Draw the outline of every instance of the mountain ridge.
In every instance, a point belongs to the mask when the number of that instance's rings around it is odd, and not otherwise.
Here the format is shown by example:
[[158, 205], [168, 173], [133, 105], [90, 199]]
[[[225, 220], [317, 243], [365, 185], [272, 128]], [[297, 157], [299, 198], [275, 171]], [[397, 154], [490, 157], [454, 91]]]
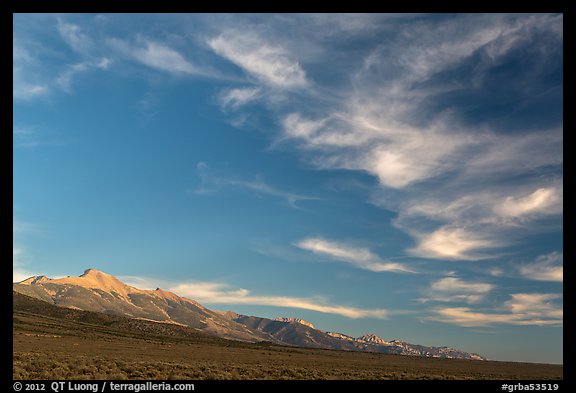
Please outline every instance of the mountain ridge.
[[274, 343], [293, 346], [353, 351], [363, 351], [405, 355], [476, 360], [486, 360], [482, 356], [448, 347], [430, 347], [407, 343], [400, 340], [387, 341], [372, 332], [356, 338], [337, 332], [326, 332], [317, 328], [311, 323], [300, 318], [280, 317], [273, 319], [242, 315], [231, 311], [222, 312], [208, 309], [195, 301], [161, 289], [152, 290], [140, 289], [126, 284], [114, 276], [92, 268], [85, 270], [81, 276], [52, 279], [45, 276], [33, 276], [13, 285], [13, 291], [59, 306], [150, 321], [187, 326], [224, 338], [250, 342], [268, 341]]
[[202, 330], [220, 337], [252, 342], [274, 340], [261, 332], [251, 330], [226, 318], [215, 312], [206, 308], [196, 301], [181, 297], [171, 292], [159, 289], [155, 290], [149, 290], [139, 289], [126, 284], [113, 276], [95, 269], [87, 269], [81, 276], [52, 279], [42, 276], [34, 276], [13, 285], [14, 291], [60, 306], [89, 311], [100, 312], [105, 314], [126, 316], [137, 319], [184, 325]]
[[287, 317], [279, 317], [275, 318], [276, 321], [292, 323], [298, 323], [311, 328], [315, 328], [315, 326], [311, 323], [305, 320], [299, 318]]
[[483, 357], [474, 353], [470, 353], [450, 347], [431, 347], [415, 344], [411, 344], [401, 340], [393, 340], [387, 341], [372, 333], [361, 336], [356, 338], [339, 332], [327, 332], [295, 322], [287, 322], [276, 319], [271, 319], [230, 313], [229, 316], [235, 321], [251, 328], [263, 331], [284, 344], [301, 346], [305, 347], [352, 351], [376, 352], [399, 355], [476, 360], [487, 360]]

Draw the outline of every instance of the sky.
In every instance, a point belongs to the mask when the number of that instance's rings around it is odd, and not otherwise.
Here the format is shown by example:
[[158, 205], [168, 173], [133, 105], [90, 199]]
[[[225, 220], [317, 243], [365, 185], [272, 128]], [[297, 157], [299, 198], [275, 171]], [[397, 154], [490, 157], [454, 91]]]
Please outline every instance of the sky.
[[282, 316], [304, 318], [320, 329], [358, 336], [368, 333], [421, 345], [454, 347], [496, 360], [563, 363], [563, 15], [551, 14], [13, 14], [13, 282], [41, 273], [52, 278], [81, 275], [86, 268], [97, 268], [140, 288], [164, 288], [214, 309], [271, 318]]

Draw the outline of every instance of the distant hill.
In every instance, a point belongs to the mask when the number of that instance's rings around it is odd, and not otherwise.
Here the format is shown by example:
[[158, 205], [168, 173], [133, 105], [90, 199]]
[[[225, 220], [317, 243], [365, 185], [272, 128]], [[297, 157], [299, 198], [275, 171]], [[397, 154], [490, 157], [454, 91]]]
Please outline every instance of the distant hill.
[[231, 313], [226, 313], [229, 318], [254, 330], [258, 330], [267, 334], [282, 343], [303, 347], [358, 351], [377, 352], [391, 354], [431, 357], [476, 360], [486, 360], [482, 356], [447, 347], [430, 347], [412, 344], [397, 340], [387, 341], [376, 335], [369, 334], [356, 338], [335, 332], [325, 332], [302, 323], [297, 320], [289, 320], [285, 318], [275, 320]]
[[[99, 323], [112, 324], [134, 324], [134, 328], [151, 330], [162, 329], [177, 334], [201, 332], [228, 339], [250, 342], [268, 342], [301, 347], [370, 352], [428, 357], [484, 360], [482, 356], [448, 347], [430, 347], [413, 344], [398, 340], [387, 341], [377, 335], [369, 334], [356, 338], [337, 332], [326, 332], [316, 328], [313, 324], [298, 318], [283, 317], [271, 319], [242, 315], [230, 311], [222, 312], [207, 309], [197, 302], [160, 289], [152, 290], [144, 290], [127, 285], [112, 275], [93, 269], [87, 269], [82, 276], [53, 279], [42, 276], [34, 276], [13, 285], [13, 291], [36, 299], [36, 303], [16, 295], [14, 302], [32, 312], [53, 313], [80, 321], [97, 319]], [[60, 308], [47, 308], [46, 302]], [[81, 310], [99, 313], [83, 314]], [[145, 324], [136, 321], [152, 321]], [[175, 326], [171, 330], [165, 326]]]

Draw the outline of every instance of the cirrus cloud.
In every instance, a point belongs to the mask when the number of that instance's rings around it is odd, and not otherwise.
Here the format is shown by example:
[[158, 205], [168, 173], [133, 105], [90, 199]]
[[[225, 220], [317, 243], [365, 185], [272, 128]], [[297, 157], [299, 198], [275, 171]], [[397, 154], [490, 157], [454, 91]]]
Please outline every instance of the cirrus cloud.
[[312, 298], [284, 296], [255, 295], [246, 289], [228, 289], [227, 285], [219, 283], [182, 283], [169, 288], [174, 292], [194, 299], [198, 301], [210, 304], [237, 304], [269, 306], [295, 308], [315, 311], [323, 313], [334, 314], [354, 319], [359, 318], [369, 318], [384, 319], [388, 317], [389, 311], [382, 309], [363, 309], [349, 306], [330, 304], [320, 300]]
[[186, 297], [204, 304], [214, 305], [218, 304], [235, 305], [254, 305], [301, 309], [336, 315], [354, 319], [364, 318], [387, 319], [390, 312], [384, 309], [368, 309], [331, 303], [320, 297], [306, 297], [253, 294], [250, 290], [243, 288], [233, 288], [229, 285], [221, 282], [205, 281], [179, 282], [162, 282], [158, 280], [144, 277], [127, 276], [122, 279], [127, 283], [141, 288], [152, 289], [158, 287], [159, 283], [164, 287], [180, 296]]
[[343, 243], [321, 238], [305, 238], [293, 244], [297, 247], [317, 254], [327, 256], [333, 259], [348, 263], [359, 268], [375, 272], [388, 272], [411, 273], [415, 273], [415, 271], [404, 265], [399, 263], [382, 261], [379, 257], [368, 249], [360, 247], [355, 247], [347, 245]]
[[523, 277], [534, 280], [543, 281], [563, 282], [563, 253], [555, 252], [548, 254], [539, 256], [534, 263], [531, 263], [523, 265], [519, 268], [520, 273]]
[[268, 43], [262, 36], [249, 32], [233, 31], [223, 33], [208, 40], [208, 45], [214, 52], [235, 64], [264, 84], [272, 87], [289, 88], [301, 88], [307, 86], [306, 74], [295, 57], [280, 46]]
[[465, 281], [456, 277], [445, 277], [432, 283], [425, 297], [419, 300], [426, 302], [430, 301], [451, 302], [464, 302], [472, 304], [481, 302], [489, 292], [490, 292], [495, 288], [493, 284], [478, 282]]
[[502, 308], [504, 312], [491, 312], [479, 311], [466, 307], [442, 307], [434, 309], [435, 315], [431, 319], [445, 323], [453, 324], [466, 327], [472, 327], [498, 325], [506, 324], [510, 325], [557, 326], [561, 326], [563, 322], [563, 311], [562, 307], [551, 301], [561, 298], [561, 294], [525, 293], [517, 293], [511, 295], [511, 299], [505, 302]]

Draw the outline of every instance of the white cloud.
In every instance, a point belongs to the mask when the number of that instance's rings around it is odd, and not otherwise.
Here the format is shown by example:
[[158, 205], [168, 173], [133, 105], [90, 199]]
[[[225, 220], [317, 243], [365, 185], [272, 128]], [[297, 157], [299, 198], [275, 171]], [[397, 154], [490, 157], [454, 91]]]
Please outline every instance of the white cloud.
[[13, 246], [13, 282], [19, 282], [24, 280], [30, 277], [35, 275], [25, 268], [26, 263], [26, 258], [23, 251], [22, 247]]
[[162, 44], [151, 41], [145, 41], [143, 47], [137, 48], [131, 53], [133, 57], [140, 62], [150, 67], [176, 74], [195, 74], [199, 73], [198, 69], [188, 61], [178, 52]]
[[30, 268], [31, 257], [29, 252], [26, 252], [26, 248], [23, 244], [23, 237], [30, 235], [36, 235], [45, 233], [45, 229], [38, 225], [33, 223], [23, 221], [13, 218], [13, 282], [18, 282], [38, 274], [32, 272]]
[[[548, 175], [562, 164], [562, 127], [538, 130], [530, 129], [509, 133], [493, 129], [487, 124], [476, 125], [465, 121], [457, 106], [426, 112], [426, 108], [447, 93], [474, 92], [488, 72], [520, 45], [527, 45], [536, 32], [555, 32], [563, 17], [548, 15], [529, 17], [463, 15], [441, 24], [425, 19], [393, 36], [386, 45], [380, 45], [355, 64], [356, 69], [348, 70], [352, 89], [326, 93], [311, 84], [309, 97], [318, 103], [311, 110], [308, 104], [278, 115], [283, 129], [275, 143], [293, 143], [302, 153], [308, 163], [320, 169], [347, 169], [369, 173], [379, 180], [381, 192], [375, 192], [372, 201], [378, 205], [398, 213], [397, 226], [415, 238], [417, 245], [407, 251], [413, 255], [433, 259], [470, 260], [490, 258], [496, 248], [508, 246], [522, 235], [522, 227], [535, 229], [534, 220], [558, 216], [562, 211], [562, 175]], [[475, 58], [471, 79], [439, 84], [434, 79], [445, 72], [452, 71]]]
[[105, 57], [97, 61], [87, 61], [71, 65], [70, 65], [62, 72], [57, 76], [56, 80], [56, 84], [63, 90], [70, 93], [72, 89], [72, 80], [80, 74], [93, 70], [98, 69], [103, 70], [107, 70], [112, 62], [109, 58]]
[[274, 197], [285, 201], [288, 206], [297, 209], [299, 209], [298, 202], [308, 200], [318, 200], [319, 198], [311, 196], [302, 195], [279, 189], [272, 186], [263, 181], [258, 176], [253, 180], [248, 180], [233, 178], [215, 173], [205, 162], [199, 162], [196, 167], [196, 171], [201, 181], [201, 185], [192, 192], [198, 195], [204, 195], [218, 191], [224, 188], [233, 188], [249, 190], [259, 195]]
[[310, 298], [283, 296], [252, 295], [250, 291], [242, 288], [238, 289], [230, 289], [226, 284], [207, 282], [198, 282], [196, 283], [182, 283], [171, 287], [170, 290], [182, 296], [186, 296], [201, 303], [214, 304], [240, 304], [295, 308], [315, 311], [319, 312], [339, 315], [350, 318], [370, 318], [385, 319], [388, 315], [388, 311], [381, 309], [363, 309], [346, 306], [329, 304]]
[[526, 264], [520, 267], [520, 274], [525, 277], [530, 279], [542, 281], [548, 281], [563, 282], [563, 253], [553, 252], [549, 254], [539, 256], [534, 263]]
[[301, 138], [307, 141], [312, 142], [312, 135], [322, 128], [326, 120], [308, 120], [302, 119], [298, 113], [291, 113], [285, 117], [282, 121], [284, 129], [285, 134], [290, 137], [297, 138]]
[[362, 35], [366, 34], [371, 35], [378, 34], [379, 30], [388, 25], [387, 21], [391, 21], [418, 17], [418, 14], [412, 13], [408, 14], [392, 13], [387, 13], [383, 14], [379, 13], [308, 13], [301, 15], [305, 19], [303, 23], [308, 27], [314, 27], [314, 36], [325, 36], [339, 39], [344, 35]]
[[440, 279], [432, 284], [425, 298], [419, 299], [422, 301], [460, 302], [464, 302], [472, 304], [478, 303], [484, 299], [486, 295], [494, 289], [494, 285], [487, 283], [465, 281], [452, 276]]
[[[403, 34], [411, 44], [401, 51], [397, 61], [408, 71], [410, 79], [417, 81], [426, 80], [436, 73], [441, 71], [463, 60], [485, 45], [495, 41], [508, 28], [489, 24], [482, 26], [475, 26], [471, 28], [463, 24], [446, 23], [434, 28], [425, 24], [415, 26], [414, 30]], [[422, 37], [416, 45], [412, 40], [415, 35]], [[399, 45], [404, 44], [405, 40], [400, 40]]]
[[490, 275], [496, 277], [500, 277], [504, 275], [506, 273], [501, 268], [497, 267], [492, 267], [486, 272]]
[[280, 46], [270, 44], [264, 39], [255, 34], [248, 32], [235, 31], [222, 34], [207, 41], [208, 45], [214, 52], [235, 64], [266, 85], [283, 88], [300, 88], [307, 85], [306, 75], [298, 62], [293, 56]]
[[70, 66], [63, 72], [57, 77], [56, 82], [63, 90], [67, 92], [71, 92], [71, 83], [74, 76], [80, 73], [85, 72], [88, 68], [85, 63], [75, 64]]
[[445, 226], [430, 233], [416, 235], [418, 239], [418, 245], [408, 250], [410, 254], [424, 258], [458, 260], [475, 260], [489, 258], [489, 255], [483, 255], [472, 253], [475, 250], [495, 247], [495, 241], [486, 239], [483, 235], [471, 232], [461, 228]]
[[308, 238], [296, 242], [295, 246], [305, 250], [311, 251], [314, 253], [327, 256], [331, 258], [351, 264], [359, 268], [375, 272], [393, 272], [414, 273], [414, 271], [402, 264], [382, 261], [376, 254], [372, 253], [369, 249], [357, 247], [353, 247], [342, 243], [320, 238]]
[[445, 323], [468, 327], [473, 327], [505, 324], [512, 325], [555, 326], [561, 326], [563, 322], [563, 311], [561, 306], [550, 301], [561, 298], [560, 294], [524, 293], [511, 294], [511, 299], [504, 303], [503, 308], [507, 311], [498, 313], [477, 311], [467, 307], [445, 307], [433, 309], [437, 313], [432, 319]]
[[95, 67], [103, 70], [107, 70], [113, 62], [112, 60], [106, 57], [102, 57], [96, 64], [95, 62]]
[[514, 15], [498, 14], [491, 14], [479, 15], [468, 14], [454, 20], [440, 23], [436, 21], [428, 22], [424, 21], [411, 25], [411, 29], [405, 29], [393, 45], [394, 53], [399, 57], [395, 60], [406, 72], [411, 80], [418, 81], [425, 81], [434, 75], [458, 64], [476, 54], [482, 54], [477, 61], [477, 72], [483, 72], [486, 66], [484, 62], [493, 63], [497, 62], [520, 44], [525, 44], [535, 32], [540, 31], [552, 32], [561, 38], [562, 33], [557, 32], [558, 27], [562, 25], [562, 15], [545, 14], [518, 18]]
[[94, 54], [97, 50], [95, 44], [91, 38], [82, 32], [80, 26], [70, 23], [66, 23], [59, 19], [58, 22], [58, 30], [63, 40], [76, 52], [82, 57], [82, 61], [69, 65], [56, 76], [55, 83], [63, 90], [71, 94], [72, 80], [80, 74], [94, 70], [107, 70], [114, 61], [105, 55], [99, 58]]
[[[304, 119], [299, 113], [291, 113], [282, 119], [283, 131], [282, 138], [298, 141], [307, 154], [314, 154], [311, 163], [323, 169], [338, 168], [366, 171], [376, 176], [384, 189], [398, 190], [398, 202], [394, 204], [389, 191], [382, 207], [399, 212], [398, 226], [417, 238], [418, 245], [410, 250], [411, 254], [426, 258], [474, 260], [488, 257], [476, 251], [493, 249], [504, 244], [497, 231], [503, 227], [562, 213], [562, 188], [557, 181], [534, 179], [516, 189], [514, 193], [532, 187], [532, 196], [517, 197], [504, 194], [515, 189], [511, 186], [502, 186], [502, 180], [514, 173], [524, 173], [561, 162], [553, 151], [561, 147], [561, 139], [557, 130], [526, 136], [500, 136], [479, 132], [456, 133], [449, 130], [448, 119], [438, 121], [428, 128], [416, 128], [399, 123], [394, 117], [382, 117], [383, 110], [379, 115], [345, 114], [340, 112], [315, 120]], [[427, 220], [440, 220], [447, 223], [430, 232], [424, 234], [410, 223], [414, 217]], [[447, 184], [432, 192], [413, 192], [427, 185], [419, 185], [433, 179]], [[474, 189], [481, 178], [486, 189], [479, 191]], [[494, 229], [486, 231], [481, 225], [492, 225]], [[511, 154], [504, 157], [499, 154], [503, 149]], [[523, 164], [531, 155], [539, 158]], [[482, 155], [493, 159], [477, 159]], [[534, 192], [534, 184], [541, 184]], [[515, 146], [511, 151], [505, 146]]]
[[[72, 64], [68, 64], [57, 68], [45, 66], [50, 63], [44, 61], [56, 55], [53, 49], [43, 47], [40, 43], [14, 39], [13, 44], [13, 98], [20, 100], [30, 100], [42, 97], [58, 88], [70, 93], [72, 89], [72, 82], [74, 78], [83, 73], [96, 69], [105, 70], [109, 68], [113, 60], [104, 56], [99, 58], [93, 54], [97, 49], [92, 39], [82, 32], [80, 26], [74, 24], [66, 23], [59, 19], [57, 26], [60, 36], [82, 59]], [[57, 52], [60, 58], [64, 53]]]
[[213, 71], [207, 68], [201, 67], [188, 60], [182, 53], [162, 43], [148, 39], [139, 38], [136, 44], [131, 44], [125, 41], [115, 38], [107, 39], [107, 44], [122, 55], [132, 59], [141, 64], [154, 69], [176, 75], [185, 75], [211, 77], [217, 76]]
[[14, 137], [21, 136], [25, 136], [34, 134], [35, 132], [33, 128], [29, 127], [14, 126], [13, 129], [13, 135]]
[[251, 190], [259, 194], [266, 195], [283, 199], [287, 202], [288, 206], [295, 208], [298, 208], [297, 202], [304, 200], [317, 200], [319, 198], [302, 195], [292, 193], [275, 188], [265, 183], [259, 179], [251, 181], [233, 180], [228, 181], [228, 185], [247, 189]]
[[[281, 120], [283, 131], [282, 140], [293, 140], [301, 142], [300, 147], [307, 149], [330, 150], [337, 148], [351, 148], [364, 145], [374, 139], [371, 134], [359, 132], [350, 127], [349, 119], [345, 113], [334, 113], [324, 118], [312, 119], [304, 118], [300, 113], [290, 113]], [[352, 169], [359, 169], [350, 167], [355, 164], [342, 159], [337, 165], [343, 168]], [[335, 160], [328, 165], [336, 164]]]
[[562, 204], [562, 195], [558, 193], [556, 189], [552, 188], [540, 188], [527, 195], [518, 197], [508, 196], [500, 205], [496, 206], [496, 212], [501, 215], [507, 217], [519, 217], [533, 214], [544, 213], [552, 207], [556, 207]]
[[17, 100], [21, 100], [25, 101], [35, 99], [45, 95], [50, 91], [46, 82], [39, 76], [37, 71], [39, 67], [38, 62], [28, 49], [26, 49], [20, 41], [13, 39], [13, 98]]
[[543, 216], [562, 213], [562, 206], [563, 184], [557, 179], [545, 180], [545, 186], [535, 190], [531, 183], [524, 185], [502, 185], [498, 188], [492, 187], [486, 190], [478, 190], [474, 187], [470, 190], [462, 190], [449, 188], [449, 197], [442, 193], [432, 193], [422, 198], [412, 198], [403, 204], [401, 210], [401, 220], [417, 217], [424, 217], [440, 221], [456, 221], [470, 226], [475, 223], [504, 225], [509, 224], [516, 224]]
[[[534, 228], [533, 221], [543, 218], [558, 217], [563, 209], [563, 191], [562, 178], [531, 180], [524, 184], [503, 184], [493, 185], [490, 181], [482, 183], [482, 188], [468, 182], [459, 181], [441, 188], [417, 195], [411, 195], [394, 206], [400, 213], [394, 223], [398, 228], [406, 231], [417, 239], [417, 246], [407, 251], [415, 255], [428, 258], [441, 258], [469, 260], [484, 259], [494, 256], [493, 250], [511, 243], [525, 233], [523, 228]], [[445, 224], [430, 232], [422, 232], [422, 224], [432, 222]], [[534, 183], [540, 183], [541, 187], [534, 190]], [[391, 208], [384, 203], [384, 208]]]
[[24, 82], [20, 80], [20, 71], [14, 74], [13, 95], [14, 99], [23, 100], [29, 100], [46, 95], [49, 90], [47, 86], [43, 85], [37, 85]]
[[258, 88], [235, 88], [221, 92], [218, 98], [220, 103], [222, 107], [229, 107], [235, 109], [237, 109], [245, 105], [258, 99], [262, 91]]
[[88, 54], [93, 48], [93, 44], [91, 39], [85, 34], [81, 32], [80, 26], [74, 24], [68, 23], [63, 22], [62, 20], [58, 20], [58, 30], [60, 34], [63, 39], [72, 49], [81, 54]]
[[389, 311], [382, 309], [367, 309], [327, 303], [326, 301], [315, 298], [284, 296], [256, 295], [246, 288], [232, 288], [227, 284], [216, 282], [184, 282], [176, 283], [143, 277], [127, 276], [122, 278], [127, 284], [144, 289], [154, 289], [159, 286], [166, 288], [180, 296], [186, 297], [203, 304], [214, 305], [218, 304], [237, 305], [253, 305], [294, 308], [309, 310], [325, 313], [339, 315], [349, 318], [369, 318], [384, 319], [388, 317]]
[[433, 283], [431, 287], [433, 290], [443, 292], [464, 292], [481, 293], [485, 293], [490, 291], [494, 288], [493, 285], [485, 283], [477, 283], [464, 281], [455, 277], [446, 277]]
[[550, 301], [561, 297], [560, 294], [525, 293], [511, 294], [512, 299], [506, 302], [505, 306], [511, 310], [515, 315], [529, 317], [533, 316], [542, 317], [563, 318], [563, 310], [556, 305], [551, 303]]
[[394, 120], [389, 118], [381, 118], [356, 114], [350, 127], [361, 131], [366, 124], [371, 124], [373, 129], [363, 129], [373, 139], [369, 147], [365, 150], [363, 155], [359, 155], [351, 162], [351, 168], [363, 169], [377, 176], [383, 186], [398, 189], [403, 189], [420, 182], [431, 179], [450, 171], [462, 160], [463, 151], [479, 142], [463, 134], [452, 132], [446, 120], [439, 121], [427, 128], [418, 128], [401, 124], [394, 124]]

